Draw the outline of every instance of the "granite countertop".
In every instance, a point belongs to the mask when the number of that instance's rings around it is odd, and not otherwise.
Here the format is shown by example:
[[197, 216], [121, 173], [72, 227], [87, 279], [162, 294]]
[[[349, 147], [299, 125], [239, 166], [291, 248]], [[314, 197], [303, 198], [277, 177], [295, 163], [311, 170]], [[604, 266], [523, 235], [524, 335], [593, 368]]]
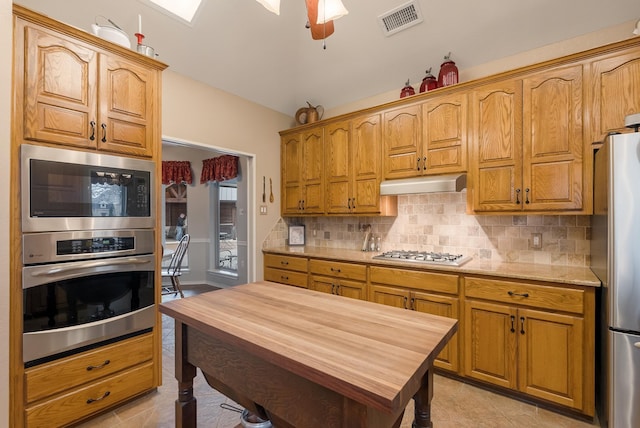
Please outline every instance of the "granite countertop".
[[466, 274], [473, 274], [497, 276], [506, 278], [542, 281], [563, 284], [598, 287], [602, 284], [589, 267], [560, 266], [523, 263], [513, 263], [474, 259], [458, 267], [452, 266], [419, 264], [414, 262], [404, 262], [396, 260], [372, 260], [380, 252], [366, 252], [354, 250], [306, 246], [283, 246], [277, 247], [263, 248], [263, 252], [286, 255], [311, 257], [342, 261], [364, 263], [375, 265], [416, 268], [432, 271], [442, 271]]

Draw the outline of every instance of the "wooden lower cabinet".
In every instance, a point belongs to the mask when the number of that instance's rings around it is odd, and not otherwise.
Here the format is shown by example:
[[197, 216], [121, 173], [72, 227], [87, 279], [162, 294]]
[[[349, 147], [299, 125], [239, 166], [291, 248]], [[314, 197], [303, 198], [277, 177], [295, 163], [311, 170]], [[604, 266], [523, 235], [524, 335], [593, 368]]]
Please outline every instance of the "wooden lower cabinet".
[[308, 259], [305, 257], [298, 257], [267, 253], [264, 256], [264, 280], [271, 281], [304, 288], [308, 288]]
[[[456, 319], [459, 319], [458, 275], [424, 272], [401, 269], [370, 266], [370, 281], [369, 300], [378, 303]], [[435, 360], [435, 367], [458, 373], [459, 369], [459, 352], [458, 347], [459, 335], [456, 333]], [[450, 295], [438, 293], [452, 293]]]
[[367, 265], [362, 265], [324, 260], [310, 259], [309, 264], [310, 277], [309, 284], [309, 289], [362, 300], [367, 300], [367, 286], [366, 281], [367, 269]]
[[67, 358], [44, 364], [25, 370], [26, 402], [24, 413], [26, 427], [60, 427], [70, 425], [122, 402], [151, 389], [155, 386], [153, 354], [153, 335], [149, 333]]
[[[469, 286], [465, 291], [463, 331], [465, 360], [463, 372], [465, 376], [501, 387], [510, 389], [593, 416], [594, 412], [594, 316], [593, 312], [594, 296], [593, 290], [582, 290], [517, 282], [472, 278], [465, 278], [465, 286]], [[575, 303], [564, 310], [546, 309], [545, 306], [559, 306], [564, 299]], [[578, 310], [578, 301], [584, 305]]]

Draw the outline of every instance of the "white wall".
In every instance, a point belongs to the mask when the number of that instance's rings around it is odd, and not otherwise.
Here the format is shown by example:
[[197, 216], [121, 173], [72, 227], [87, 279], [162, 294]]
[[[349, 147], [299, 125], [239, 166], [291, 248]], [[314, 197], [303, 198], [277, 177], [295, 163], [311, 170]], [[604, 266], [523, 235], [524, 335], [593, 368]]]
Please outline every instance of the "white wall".
[[7, 192], [9, 180], [9, 161], [11, 157], [11, 57], [13, 41], [13, 29], [10, 0], [0, 0], [0, 183], [5, 183], [0, 204], [0, 222], [3, 226], [0, 242], [0, 271], [2, 275], [0, 281], [0, 428], [9, 427], [9, 331], [7, 327], [9, 322], [9, 192]]
[[[459, 70], [460, 82], [466, 82], [513, 69], [530, 65], [597, 47], [607, 44], [635, 37], [632, 33], [637, 21], [637, 17], [630, 21], [619, 25], [564, 41], [521, 53], [467, 69]], [[396, 90], [382, 93], [325, 111], [324, 118], [329, 118], [357, 110], [379, 105], [399, 99], [401, 87]], [[417, 93], [420, 85], [420, 81], [413, 85]], [[438, 68], [432, 72], [437, 76]]]
[[[165, 140], [192, 142], [212, 147], [224, 151], [224, 149], [253, 156], [255, 166], [255, 174], [253, 181], [249, 212], [253, 211], [254, 215], [248, 221], [254, 224], [253, 233], [250, 226], [249, 241], [254, 244], [255, 251], [254, 264], [249, 266], [249, 279], [263, 279], [262, 243], [279, 218], [280, 206], [280, 142], [278, 131], [292, 127], [293, 118], [175, 73], [168, 69], [163, 74], [162, 115], [162, 133]], [[259, 215], [258, 206], [262, 204], [262, 179], [264, 175], [267, 183], [272, 179], [275, 199], [273, 204], [267, 201], [268, 215]]]

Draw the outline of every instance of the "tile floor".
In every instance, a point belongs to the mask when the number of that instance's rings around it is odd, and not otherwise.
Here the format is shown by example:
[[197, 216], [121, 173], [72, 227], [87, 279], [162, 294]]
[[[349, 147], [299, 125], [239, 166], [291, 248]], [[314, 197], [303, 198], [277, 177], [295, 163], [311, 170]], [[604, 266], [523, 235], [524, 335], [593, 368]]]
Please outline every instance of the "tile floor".
[[[434, 397], [432, 403], [432, 420], [435, 428], [490, 428], [516, 427], [523, 428], [594, 428], [594, 424], [563, 416], [527, 403], [520, 402], [437, 374], [434, 378]], [[177, 391], [174, 375], [173, 319], [163, 316], [163, 385], [156, 390], [116, 409], [77, 426], [76, 428], [167, 428], [175, 426], [174, 407]], [[237, 406], [230, 400], [208, 386], [199, 373], [194, 382], [194, 394], [198, 401], [198, 427], [207, 428], [240, 428], [238, 413], [219, 407], [224, 403]], [[401, 427], [410, 428], [413, 417], [412, 401], [407, 408]], [[185, 296], [193, 295], [206, 290], [208, 286], [192, 287], [184, 286]], [[164, 300], [174, 298], [169, 294]]]

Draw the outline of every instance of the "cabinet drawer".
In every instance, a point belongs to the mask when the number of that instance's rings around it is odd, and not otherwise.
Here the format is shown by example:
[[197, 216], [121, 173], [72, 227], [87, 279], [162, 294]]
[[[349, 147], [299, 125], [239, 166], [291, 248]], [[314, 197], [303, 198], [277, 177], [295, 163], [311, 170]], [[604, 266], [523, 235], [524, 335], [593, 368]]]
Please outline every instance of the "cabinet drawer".
[[327, 276], [366, 281], [366, 266], [362, 265], [322, 260], [318, 260], [310, 259], [310, 272]]
[[147, 334], [93, 350], [47, 364], [25, 370], [26, 396], [27, 404], [43, 398], [78, 386], [85, 383], [94, 381], [100, 378], [133, 366], [151, 359], [153, 355], [153, 342], [151, 334]]
[[495, 280], [481, 278], [465, 277], [465, 297], [475, 298], [529, 306], [539, 308], [582, 314], [584, 310], [584, 291], [580, 290], [561, 287], [537, 285], [524, 282], [518, 282]]
[[306, 288], [308, 288], [308, 275], [305, 273], [289, 271], [282, 269], [269, 268], [265, 268], [264, 273], [264, 278], [266, 281], [270, 281]]
[[267, 267], [283, 269], [297, 271], [306, 273], [308, 269], [308, 261], [306, 258], [269, 254], [264, 254], [264, 263]]
[[459, 276], [454, 274], [448, 274], [428, 272], [424, 272], [402, 269], [370, 266], [370, 282], [375, 283], [398, 286], [400, 287], [452, 294], [458, 294]]
[[39, 427], [47, 428], [55, 426], [63, 426], [79, 420], [91, 414], [96, 413], [152, 388], [154, 376], [153, 364], [150, 362], [143, 365], [69, 392], [47, 401], [26, 408], [25, 413], [26, 424], [28, 428]]

